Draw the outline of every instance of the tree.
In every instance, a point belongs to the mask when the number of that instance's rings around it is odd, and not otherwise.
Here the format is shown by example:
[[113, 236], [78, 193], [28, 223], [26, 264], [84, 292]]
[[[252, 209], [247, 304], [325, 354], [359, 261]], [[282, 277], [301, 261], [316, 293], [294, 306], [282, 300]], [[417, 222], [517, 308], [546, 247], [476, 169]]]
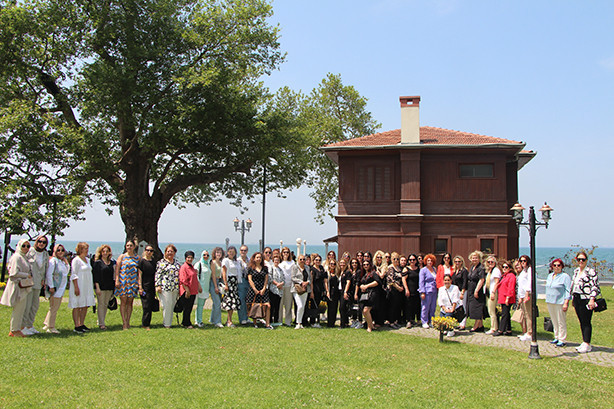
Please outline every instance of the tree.
[[[79, 194], [72, 203], [83, 203], [94, 194], [110, 208], [117, 205], [128, 237], [158, 245], [158, 222], [167, 204], [202, 203], [228, 198], [240, 207], [260, 190], [263, 165], [274, 157], [276, 165], [267, 167], [269, 190], [289, 189], [317, 179], [317, 168], [325, 167], [324, 180], [333, 183], [334, 170], [316, 149], [324, 142], [346, 138], [357, 125], [353, 124], [325, 134], [321, 131], [327, 126], [343, 124], [345, 110], [364, 110], [363, 101], [351, 87], [343, 87], [338, 77], [330, 77], [308, 98], [285, 87], [273, 94], [259, 80], [279, 66], [285, 57], [279, 49], [278, 28], [267, 24], [273, 10], [267, 0], [103, 0], [96, 2], [81, 0], [28, 0], [23, 2], [3, 1], [0, 13], [0, 78], [0, 106], [9, 119], [0, 131], [5, 144], [18, 150], [32, 149], [32, 139], [47, 140], [52, 147], [27, 158], [43, 173], [50, 171], [57, 185], [66, 186], [71, 194]], [[331, 123], [310, 124], [328, 109]], [[357, 107], [345, 106], [344, 99], [357, 101]]]

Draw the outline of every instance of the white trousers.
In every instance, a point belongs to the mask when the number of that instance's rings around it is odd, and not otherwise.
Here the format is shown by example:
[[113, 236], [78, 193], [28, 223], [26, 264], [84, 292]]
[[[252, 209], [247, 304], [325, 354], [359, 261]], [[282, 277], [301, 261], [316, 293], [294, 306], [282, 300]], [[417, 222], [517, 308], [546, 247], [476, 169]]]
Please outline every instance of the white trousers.
[[563, 311], [563, 304], [555, 304], [547, 303], [547, 307], [552, 321], [554, 332], [554, 338], [565, 343], [567, 334], [566, 319], [566, 312]]
[[159, 294], [159, 298], [162, 305], [163, 311], [163, 325], [166, 327], [170, 327], [172, 324], [174, 308], [178, 297], [178, 290], [168, 291], [162, 290]]
[[297, 325], [302, 323], [304, 313], [307, 301], [307, 298], [309, 294], [306, 292], [300, 295], [296, 293], [293, 293], [294, 299], [296, 303], [297, 307], [296, 316], [296, 323]]

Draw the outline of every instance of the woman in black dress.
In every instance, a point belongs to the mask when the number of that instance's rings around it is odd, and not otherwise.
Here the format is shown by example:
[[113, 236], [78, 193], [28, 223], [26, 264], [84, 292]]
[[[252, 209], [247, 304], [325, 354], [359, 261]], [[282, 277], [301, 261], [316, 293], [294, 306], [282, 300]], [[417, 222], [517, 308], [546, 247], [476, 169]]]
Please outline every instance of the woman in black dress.
[[359, 302], [360, 292], [360, 281], [362, 277], [363, 273], [362, 267], [359, 262], [355, 257], [350, 260], [350, 268], [352, 275], [350, 287], [350, 291], [349, 295], [353, 302], [351, 309], [351, 314], [352, 322], [351, 327], [357, 329], [362, 328], [362, 308]]
[[469, 332], [484, 332], [483, 321], [483, 315], [485, 303], [485, 295], [483, 289], [486, 274], [483, 266], [481, 262], [483, 257], [483, 253], [479, 251], [474, 251], [469, 256], [469, 258], [471, 265], [468, 276], [467, 294], [469, 298], [468, 302], [469, 312], [469, 318], [475, 320], [474, 326]]
[[452, 276], [452, 284], [457, 286], [461, 292], [460, 299], [465, 311], [465, 317], [459, 324], [459, 329], [464, 331], [467, 317], [466, 314], [468, 310], [468, 299], [467, 294], [468, 278], [468, 272], [465, 266], [465, 262], [463, 257], [459, 255], [455, 256], [453, 261], [454, 269], [454, 273]]
[[388, 290], [387, 295], [387, 312], [386, 316], [391, 328], [396, 329], [400, 328], [399, 324], [401, 317], [401, 310], [403, 302], [404, 287], [402, 281], [402, 269], [400, 265], [400, 255], [394, 251], [391, 255], [392, 261], [392, 265], [389, 266], [386, 277]]
[[155, 298], [155, 280], [156, 264], [153, 258], [154, 250], [151, 245], [147, 245], [144, 250], [143, 254], [138, 263], [139, 285], [139, 289], [141, 300], [143, 313], [142, 318], [142, 327], [146, 329], [150, 328], [152, 313], [156, 301]]
[[[265, 323], [267, 329], [274, 329], [270, 324], [270, 308], [268, 282], [268, 278], [269, 276], [267, 267], [264, 264], [264, 259], [262, 253], [257, 252], [252, 255], [249, 267], [247, 271], [247, 275], [249, 286], [246, 297], [247, 311], [250, 312], [253, 304], [256, 303], [261, 303], [265, 310]], [[254, 326], [257, 327], [257, 320], [254, 318]]]
[[405, 292], [405, 314], [407, 321], [406, 328], [410, 328], [415, 325], [420, 319], [421, 304], [420, 293], [418, 292], [419, 282], [419, 275], [420, 269], [418, 266], [418, 260], [417, 255], [411, 254], [408, 258], [408, 265], [402, 272], [403, 276], [402, 277], [403, 285]]
[[[325, 293], [325, 283], [327, 278], [327, 274], [324, 268], [321, 264], [322, 259], [319, 254], [314, 254], [312, 260], [311, 271], [312, 275], [313, 287], [312, 295], [316, 306], [319, 307], [321, 301]], [[315, 320], [311, 326], [315, 328], [320, 328], [320, 313], [313, 315], [315, 316], [311, 319]]]
[[336, 260], [332, 259], [329, 259], [328, 270], [327, 289], [326, 287], [327, 297], [327, 327], [334, 327], [335, 325], [340, 295], [339, 286], [339, 269]]
[[113, 293], [115, 288], [115, 277], [114, 279], [116, 261], [111, 258], [112, 254], [110, 246], [105, 244], [97, 248], [95, 255], [95, 261], [93, 265], [92, 270], [95, 292], [98, 303], [97, 311], [99, 328], [103, 331], [107, 329], [105, 322], [109, 300], [113, 297]]
[[340, 288], [341, 292], [340, 299], [340, 324], [341, 328], [345, 328], [349, 326], [349, 322], [350, 310], [353, 303], [352, 273], [344, 259], [343, 264], [340, 262], [341, 271], [340, 276]]
[[371, 263], [368, 261], [363, 261], [363, 269], [365, 273], [360, 282], [360, 288], [361, 296], [360, 300], [363, 310], [363, 314], [366, 320], [368, 333], [374, 331], [374, 325], [371, 313], [372, 308], [377, 302], [378, 295], [376, 291], [376, 287], [381, 287], [381, 280], [378, 274], [372, 267]]

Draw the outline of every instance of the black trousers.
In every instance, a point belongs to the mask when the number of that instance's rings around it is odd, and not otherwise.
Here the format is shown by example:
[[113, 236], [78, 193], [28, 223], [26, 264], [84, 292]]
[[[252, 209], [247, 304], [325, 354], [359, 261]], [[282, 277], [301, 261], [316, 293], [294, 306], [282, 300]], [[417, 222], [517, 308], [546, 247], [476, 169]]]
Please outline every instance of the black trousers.
[[349, 321], [350, 311], [352, 307], [352, 303], [353, 304], [351, 299], [345, 300], [345, 298], [341, 297], [340, 302], [339, 310], [340, 314], [340, 325], [341, 327], [345, 327], [349, 326]]
[[510, 313], [512, 305], [501, 304], [501, 317], [499, 325], [499, 331], [502, 332], [511, 332], [511, 322]]
[[145, 292], [145, 296], [140, 296], [142, 304], [143, 315], [142, 316], [142, 327], [149, 327], [151, 323], [152, 311], [152, 307], [155, 297], [155, 287], [152, 282], [150, 285], [146, 284], [143, 284], [143, 288]]
[[188, 327], [187, 326], [192, 326], [191, 319], [191, 315], [196, 295], [192, 294], [190, 297], [186, 297], [186, 293], [185, 292], [182, 296], [183, 298], [182, 303], [183, 301], [183, 315], [182, 326]]
[[334, 327], [336, 322], [339, 303], [339, 301], [337, 297], [333, 296], [327, 303], [327, 327]]
[[387, 299], [387, 318], [390, 323], [399, 323], [401, 316], [401, 309], [404, 295], [400, 292], [393, 288], [388, 292]]
[[404, 310], [405, 320], [414, 324], [420, 321], [421, 304], [420, 295], [417, 291], [414, 293], [410, 293], [410, 297], [405, 297], [404, 304]]
[[269, 295], [271, 307], [271, 322], [275, 323], [279, 322], [279, 313], [280, 309], [281, 297], [276, 294], [269, 292]]
[[573, 293], [573, 305], [580, 323], [581, 330], [582, 334], [583, 342], [590, 344], [592, 335], [592, 323], [591, 323], [593, 312], [592, 310], [586, 309], [589, 301], [588, 299], [581, 299], [579, 294]]

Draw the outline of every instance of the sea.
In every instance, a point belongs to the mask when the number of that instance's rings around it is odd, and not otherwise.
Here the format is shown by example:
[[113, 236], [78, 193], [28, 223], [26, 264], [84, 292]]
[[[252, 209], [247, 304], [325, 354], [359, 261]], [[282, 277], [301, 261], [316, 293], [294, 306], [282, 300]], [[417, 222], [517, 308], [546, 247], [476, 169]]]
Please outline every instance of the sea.
[[[536, 258], [535, 262], [537, 274], [538, 293], [543, 293], [543, 286], [548, 273], [548, 266], [551, 260], [558, 258], [563, 259], [566, 254], [574, 254], [578, 251], [578, 247], [537, 247], [536, 252]], [[597, 247], [592, 255], [597, 259], [605, 261], [605, 268], [598, 271], [601, 283], [614, 283], [614, 248]], [[215, 247], [219, 246], [225, 249], [226, 243], [188, 243], [172, 242], [177, 248], [177, 261], [183, 261], [185, 251], [192, 250], [199, 257], [203, 250], [211, 250]], [[89, 241], [90, 253], [94, 253], [96, 248], [103, 244], [107, 244], [111, 247], [114, 259], [123, 252], [124, 242], [107, 242]], [[338, 252], [337, 244], [332, 244], [328, 246], [308, 244], [301, 247], [300, 252], [317, 253], [325, 257], [326, 252], [331, 250]], [[59, 239], [57, 243], [62, 243], [68, 251], [74, 251], [78, 242]], [[259, 250], [260, 244], [246, 243], [249, 249], [249, 254]], [[283, 245], [288, 247], [297, 254], [298, 249], [296, 243], [284, 243]], [[529, 248], [521, 247], [520, 254], [530, 254]], [[272, 248], [280, 247], [279, 242], [267, 245]], [[161, 250], [169, 243], [161, 242], [160, 246]], [[12, 241], [11, 245], [14, 249], [18, 240]], [[571, 275], [573, 271], [569, 268], [565, 271]], [[230, 243], [238, 248], [238, 244]]]

